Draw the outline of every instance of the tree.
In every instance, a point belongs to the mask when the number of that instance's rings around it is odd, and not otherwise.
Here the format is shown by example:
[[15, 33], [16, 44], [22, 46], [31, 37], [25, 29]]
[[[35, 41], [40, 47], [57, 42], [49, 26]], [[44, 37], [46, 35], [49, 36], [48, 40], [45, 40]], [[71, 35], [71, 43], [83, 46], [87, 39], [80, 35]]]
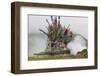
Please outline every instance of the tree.
[[[53, 17], [52, 15], [51, 18], [51, 23], [52, 21], [51, 25], [50, 23], [47, 18], [46, 21], [48, 23], [48, 27], [46, 27], [48, 31], [48, 32], [47, 34], [44, 30], [40, 29], [39, 30], [45, 34], [48, 38], [48, 49], [49, 47], [52, 51], [57, 49], [61, 49], [61, 44], [63, 43], [64, 45], [64, 38], [66, 38], [67, 38], [67, 33], [66, 32], [70, 31], [66, 28], [61, 26], [60, 20], [60, 16], [56, 17], [58, 16]], [[66, 39], [65, 41], [67, 41]], [[69, 27], [69, 26], [68, 25], [68, 27]], [[66, 33], [66, 34], [65, 35], [65, 33]], [[66, 44], [65, 43], [65, 45], [66, 45]], [[65, 37], [65, 36], [66, 36], [66, 37]]]

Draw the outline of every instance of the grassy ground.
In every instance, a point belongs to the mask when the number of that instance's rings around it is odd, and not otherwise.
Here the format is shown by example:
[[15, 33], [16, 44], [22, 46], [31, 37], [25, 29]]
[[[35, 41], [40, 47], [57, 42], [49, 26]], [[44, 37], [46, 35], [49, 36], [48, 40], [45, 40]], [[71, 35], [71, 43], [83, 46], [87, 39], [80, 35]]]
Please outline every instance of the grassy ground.
[[[55, 50], [57, 51], [48, 51], [37, 53], [35, 53], [33, 54], [37, 56], [29, 57], [28, 58], [29, 61], [36, 60], [34, 61], [39, 60], [52, 60], [65, 59], [77, 59], [88, 58], [87, 50], [85, 48], [83, 51], [79, 52], [75, 55], [71, 55], [68, 49], [67, 51], [65, 50], [59, 51]], [[46, 55], [46, 56], [45, 57], [45, 55]], [[38, 57], [39, 56], [41, 57]]]
[[41, 60], [53, 60], [66, 59], [81, 59], [86, 58], [88, 57], [83, 57], [76, 55], [77, 56], [70, 55], [65, 57], [59, 58], [40, 58], [28, 57], [28, 60], [31, 61], [36, 60], [34, 61]]

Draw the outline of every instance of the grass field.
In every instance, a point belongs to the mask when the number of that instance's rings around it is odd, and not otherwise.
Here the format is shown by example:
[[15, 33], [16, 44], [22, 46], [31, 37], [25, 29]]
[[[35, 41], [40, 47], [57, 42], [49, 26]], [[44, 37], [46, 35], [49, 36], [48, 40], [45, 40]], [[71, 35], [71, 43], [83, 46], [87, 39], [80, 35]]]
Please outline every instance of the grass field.
[[64, 59], [78, 59], [82, 58], [80, 59], [86, 58], [88, 57], [83, 57], [79, 56], [75, 55], [77, 56], [70, 55], [65, 57], [59, 58], [40, 58], [28, 57], [29, 62], [30, 61], [34, 61], [32, 60], [36, 61], [41, 60], [58, 60], [61, 59], [59, 60]]
[[33, 57], [28, 57], [28, 60], [31, 61], [36, 60], [34, 61], [39, 60], [52, 60], [65, 59], [78, 59], [82, 58], [80, 59], [84, 58], [88, 58], [88, 54], [86, 49], [82, 50], [84, 51], [79, 52], [75, 55], [71, 55], [68, 49], [67, 51], [65, 50], [57, 51], [59, 50], [51, 51], [47, 51], [36, 53], [34, 53]]

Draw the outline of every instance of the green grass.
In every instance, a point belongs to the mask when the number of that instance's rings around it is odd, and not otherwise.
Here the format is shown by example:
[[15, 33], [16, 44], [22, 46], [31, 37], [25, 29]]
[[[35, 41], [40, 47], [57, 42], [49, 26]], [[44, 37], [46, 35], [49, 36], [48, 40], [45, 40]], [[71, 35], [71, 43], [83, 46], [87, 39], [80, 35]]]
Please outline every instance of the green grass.
[[[65, 50], [60, 50], [62, 51], [57, 50], [53, 51], [47, 51], [36, 53], [33, 54], [38, 56], [36, 58], [35, 56], [31, 57], [28, 57], [28, 60], [31, 61], [36, 60], [34, 61], [41, 60], [52, 60], [65, 59], [79, 59], [88, 58], [87, 50], [85, 49], [81, 52], [79, 52], [75, 55], [71, 55], [68, 49], [67, 51]], [[44, 57], [38, 57], [39, 56], [43, 55], [42, 56]], [[47, 55], [47, 57], [44, 56]]]
[[36, 60], [34, 61], [41, 60], [53, 60], [64, 59], [74, 59], [70, 57], [71, 58], [37, 58], [29, 57], [28, 59], [29, 61]]
[[40, 58], [28, 57], [29, 62], [30, 61], [34, 61], [33, 60], [35, 61], [42, 60], [57, 60], [70, 59], [79, 59], [88, 58], [86, 57], [82, 57], [70, 55], [71, 56], [67, 56], [62, 58]]
[[70, 50], [55, 50], [51, 51], [52, 50], [48, 51], [45, 51], [37, 53], [33, 53], [36, 55], [54, 55], [65, 54], [69, 54], [70, 52]]

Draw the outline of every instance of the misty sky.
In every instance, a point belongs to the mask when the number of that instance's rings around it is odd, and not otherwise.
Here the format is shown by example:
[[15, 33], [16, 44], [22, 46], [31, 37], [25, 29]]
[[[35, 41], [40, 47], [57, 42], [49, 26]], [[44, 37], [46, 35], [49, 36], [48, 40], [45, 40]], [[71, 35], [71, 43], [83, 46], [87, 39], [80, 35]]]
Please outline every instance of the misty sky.
[[[70, 23], [70, 29], [73, 33], [77, 33], [82, 35], [86, 38], [88, 38], [88, 33], [87, 35], [88, 31], [88, 18], [86, 17], [70, 17], [72, 16], [67, 17], [69, 16], [65, 16], [60, 18], [61, 24], [61, 25], [67, 27]], [[47, 18], [49, 21], [50, 22], [51, 21], [50, 16], [40, 16], [30, 15], [29, 18], [29, 34], [38, 33], [42, 33], [39, 31], [39, 27], [40, 28], [46, 31], [48, 30], [46, 28], [48, 25], [46, 21]]]

